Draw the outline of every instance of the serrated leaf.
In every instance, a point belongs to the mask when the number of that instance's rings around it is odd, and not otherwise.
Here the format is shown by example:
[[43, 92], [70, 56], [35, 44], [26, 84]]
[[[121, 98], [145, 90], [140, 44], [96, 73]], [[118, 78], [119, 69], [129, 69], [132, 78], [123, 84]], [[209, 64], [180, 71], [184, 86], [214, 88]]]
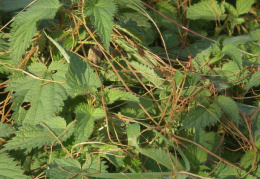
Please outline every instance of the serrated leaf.
[[240, 119], [238, 107], [236, 103], [230, 98], [225, 96], [218, 96], [218, 97], [215, 101], [216, 104], [221, 107], [223, 111], [224, 111], [229, 115], [233, 122], [235, 122], [237, 124], [239, 123], [239, 119]]
[[93, 108], [89, 105], [85, 103], [82, 103], [77, 106], [76, 107], [75, 111], [77, 123], [77, 129], [74, 134], [75, 136], [75, 142], [78, 143], [86, 141], [90, 136], [92, 133], [94, 128], [94, 124], [95, 120], [97, 120], [101, 119], [105, 117], [105, 114], [103, 110], [99, 108], [91, 109]]
[[[180, 162], [179, 162], [177, 157], [173, 156], [172, 154], [168, 154], [167, 151], [159, 148], [148, 148], [144, 149], [137, 146], [137, 150], [142, 154], [147, 156], [161, 164], [166, 167], [170, 170], [178, 170], [176, 171], [183, 169], [183, 167]], [[172, 164], [173, 161], [174, 167]]]
[[246, 86], [246, 90], [247, 92], [250, 88], [259, 86], [260, 84], [260, 70], [258, 70], [258, 71], [254, 73], [248, 82]]
[[224, 5], [226, 9], [227, 9], [229, 13], [235, 17], [238, 17], [238, 13], [234, 6], [229, 3], [225, 2]]
[[81, 165], [76, 159], [68, 158], [57, 159], [56, 158], [55, 163], [49, 165], [49, 169], [47, 171], [46, 169], [47, 177], [52, 178], [58, 179], [71, 178], [77, 178], [79, 179], [83, 177], [81, 176], [87, 173], [97, 173], [101, 172], [105, 173], [107, 168], [104, 161], [102, 161], [97, 157], [96, 156], [94, 157], [92, 156], [87, 160], [85, 164], [81, 167]]
[[119, 20], [119, 25], [115, 25], [116, 28], [124, 32], [134, 39], [138, 41], [139, 42], [145, 41], [144, 40], [144, 36], [142, 35], [144, 35], [141, 27], [138, 26], [136, 22], [131, 19], [124, 19], [120, 21]]
[[[161, 1], [156, 3], [155, 7], [158, 11], [166, 16], [171, 19], [180, 24], [182, 24], [182, 22], [178, 17], [178, 12], [174, 6], [168, 1], [169, 2], [163, 1]], [[181, 31], [182, 33], [182, 29], [178, 28], [177, 26], [167, 19], [163, 17], [160, 15], [155, 14], [154, 18], [153, 19], [155, 20], [159, 27], [168, 29], [169, 30], [172, 32], [179, 33]]]
[[84, 92], [88, 92], [88, 90], [92, 92], [94, 90], [95, 90], [100, 87], [100, 81], [98, 77], [91, 67], [88, 65], [86, 61], [74, 54], [70, 53], [69, 52], [70, 60], [69, 70], [68, 73], [66, 75], [68, 85], [72, 88], [69, 91], [69, 95], [73, 97], [78, 96], [76, 95], [84, 94]]
[[150, 67], [146, 65], [138, 63], [138, 62], [133, 61], [129, 64], [133, 67], [139, 72], [147, 79], [156, 87], [158, 87], [162, 86], [163, 82], [163, 80], [160, 74], [156, 72]]
[[233, 46], [241, 44], [244, 44], [248, 42], [254, 41], [254, 37], [253, 39], [252, 36], [248, 35], [242, 35], [240, 36], [232, 37], [228, 37], [224, 39], [223, 44], [223, 46], [228, 46], [233, 45]]
[[54, 145], [55, 145], [59, 144], [55, 137], [59, 137], [60, 141], [64, 141], [74, 133], [73, 123], [66, 126], [66, 122], [63, 118], [59, 117], [55, 117], [55, 118], [46, 119], [43, 123], [44, 124], [30, 125], [23, 125], [22, 127], [18, 128], [18, 132], [15, 132], [16, 136], [10, 140], [8, 142], [5, 146], [6, 147], [0, 151], [12, 150], [25, 149], [25, 153], [29, 153], [33, 148], [39, 148], [43, 146], [44, 145], [49, 145], [56, 141]]
[[179, 41], [176, 35], [177, 34], [175, 34], [168, 30], [167, 30], [163, 32], [162, 35], [165, 42], [166, 46], [168, 49], [172, 49], [173, 48], [179, 44]]
[[206, 152], [202, 149], [196, 146], [192, 145], [193, 146], [189, 146], [187, 150], [184, 152], [188, 159], [194, 167], [198, 167], [201, 163], [202, 164], [207, 161], [207, 159], [208, 153]]
[[222, 54], [223, 53], [227, 55], [237, 64], [240, 69], [242, 69], [242, 62], [243, 64], [242, 58], [242, 54], [238, 48], [232, 45], [226, 45], [228, 46], [224, 46], [222, 50]]
[[[226, 63], [225, 63], [222, 68], [215, 68], [213, 69], [219, 77], [218, 76], [218, 80], [225, 82], [221, 84], [216, 84], [218, 85], [222, 85], [223, 88], [227, 88], [231, 86], [231, 85], [235, 85], [241, 83], [241, 82], [246, 80], [246, 79], [242, 77], [244, 77], [250, 72], [247, 70], [241, 71], [238, 65], [234, 61], [230, 61]], [[231, 82], [232, 80], [232, 84]], [[230, 83], [227, 83], [228, 82]]]
[[[260, 155], [253, 151], [247, 151], [249, 152], [245, 152], [247, 153], [241, 158], [240, 163], [243, 167], [243, 168], [248, 169], [251, 165], [255, 163], [255, 162], [259, 162], [260, 158]], [[255, 160], [256, 158], [256, 161]]]
[[111, 37], [113, 21], [114, 16], [117, 10], [117, 6], [114, 2], [113, 0], [108, 0], [110, 1], [104, 0], [98, 0], [97, 3], [93, 3], [87, 4], [86, 9], [85, 7], [85, 12], [87, 16], [92, 16], [94, 20], [94, 25], [101, 38], [105, 48], [108, 52], [109, 48], [109, 45]]
[[16, 162], [14, 162], [12, 158], [7, 155], [9, 154], [4, 153], [0, 153], [0, 178], [5, 179], [17, 179], [15, 178], [23, 179], [27, 179], [27, 177], [22, 173], [25, 172], [20, 169], [20, 165], [19, 167]]
[[192, 109], [184, 119], [183, 123], [183, 127], [180, 128], [182, 129], [186, 129], [195, 128], [199, 130], [201, 130], [202, 127], [204, 127], [217, 123], [217, 120], [219, 120], [221, 116], [222, 113], [220, 108], [216, 105], [214, 104], [210, 104], [210, 105], [202, 107], [203, 106], [200, 106], [194, 109]]
[[33, 37], [35, 34], [37, 30], [37, 22], [46, 19], [53, 19], [56, 14], [57, 11], [61, 5], [58, 0], [38, 0], [32, 5], [24, 12], [22, 12], [18, 13], [15, 17], [15, 19], [11, 26], [12, 27], [11, 32], [10, 42], [11, 58], [14, 64], [17, 66], [19, 62], [19, 60], [24, 52], [28, 47], [30, 45], [30, 41]]
[[34, 0], [11, 0], [13, 1], [7, 0], [1, 0], [0, 3], [0, 10], [3, 11], [7, 12], [9, 11], [13, 11], [18, 9], [23, 8], [31, 3]]
[[252, 31], [251, 30], [250, 34], [254, 39], [260, 41], [260, 28], [257, 29]]
[[46, 176], [50, 178], [61, 179], [67, 178], [71, 178], [73, 176], [74, 176], [73, 178], [80, 178], [78, 174], [76, 173], [80, 173], [81, 169], [81, 165], [76, 159], [68, 158], [60, 158], [62, 159], [57, 159], [56, 158], [55, 163], [49, 165], [49, 169], [45, 171], [47, 175]]
[[115, 89], [109, 89], [109, 87], [108, 87], [103, 90], [103, 94], [106, 102], [108, 103], [106, 104], [112, 104], [116, 101], [121, 100], [128, 101], [139, 102], [139, 98], [136, 96], [132, 94], [131, 94], [128, 92]]
[[213, 175], [214, 176], [217, 178], [226, 179], [232, 179], [236, 178], [236, 169], [231, 166], [224, 163], [219, 163], [221, 164], [217, 164], [214, 168], [216, 168], [216, 170], [214, 170]]
[[[34, 63], [28, 67], [28, 72], [35, 76], [33, 77], [29, 75], [14, 75], [10, 77], [11, 81], [8, 82], [8, 86], [7, 90], [16, 91], [11, 100], [13, 102], [17, 104], [12, 108], [15, 112], [14, 116], [16, 116], [15, 120], [22, 121], [24, 125], [25, 123], [33, 125], [34, 124], [38, 124], [38, 121], [42, 121], [56, 116], [55, 112], [59, 112], [61, 107], [64, 105], [63, 100], [67, 99], [67, 89], [68, 87], [66, 83], [65, 74], [67, 71], [67, 65], [62, 62], [52, 62], [48, 68], [41, 63]], [[29, 109], [26, 109], [23, 105], [29, 102]], [[54, 82], [45, 81], [44, 79], [53, 81]], [[38, 79], [34, 77], [38, 77], [41, 79]]]
[[0, 123], [0, 137], [7, 137], [12, 134], [15, 133], [16, 130], [10, 125], [6, 124], [3, 124], [1, 121]]
[[237, 0], [236, 3], [236, 8], [239, 15], [243, 14], [248, 13], [248, 12], [251, 7], [255, 2], [255, 0]]
[[125, 163], [124, 160], [126, 156], [121, 150], [118, 146], [114, 145], [97, 145], [99, 149], [100, 153], [104, 152], [104, 154], [102, 154], [102, 157], [104, 157], [108, 160], [114, 165], [118, 168], [122, 167]]
[[225, 8], [221, 5], [219, 5], [217, 1], [213, 0], [207, 0], [195, 4], [193, 5], [187, 9], [187, 18], [195, 20], [197, 19], [214, 20], [222, 20], [226, 18], [226, 14], [224, 14], [225, 10]]

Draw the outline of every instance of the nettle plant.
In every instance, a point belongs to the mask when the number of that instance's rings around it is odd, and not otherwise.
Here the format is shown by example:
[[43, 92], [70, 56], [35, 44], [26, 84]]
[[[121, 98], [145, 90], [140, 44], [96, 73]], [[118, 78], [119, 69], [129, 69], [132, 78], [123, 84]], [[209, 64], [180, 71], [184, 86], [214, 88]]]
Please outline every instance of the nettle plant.
[[[256, 178], [260, 176], [259, 162], [260, 136], [259, 87], [260, 83], [259, 76], [260, 27], [256, 23], [246, 22], [248, 11], [258, 13], [254, 9], [254, 1], [237, 0], [235, 7], [227, 2], [219, 3], [215, 0], [198, 2], [189, 7], [187, 3], [162, 1], [152, 4], [157, 10], [183, 26], [190, 19], [190, 26], [195, 30], [203, 23], [217, 24], [212, 35], [220, 34], [220, 30], [227, 30], [228, 35], [232, 35], [236, 32], [243, 33], [237, 29], [249, 30], [244, 35], [236, 36], [222, 35], [215, 41], [208, 38], [212, 42], [196, 41], [198, 37], [192, 34], [187, 35], [186, 30], [179, 28], [171, 22], [149, 9], [147, 4], [134, 0], [88, 0], [82, 1], [56, 0], [16, 1], [15, 6], [8, 1], [0, 1], [1, 11], [10, 11], [25, 7], [22, 11], [18, 12], [12, 20], [1, 28], [0, 37], [0, 65], [2, 93], [0, 132], [0, 176], [4, 178], [29, 178], [33, 177], [66, 178], [187, 178], [199, 177], [232, 178], [238, 177]], [[202, 34], [212, 28], [207, 27]]]

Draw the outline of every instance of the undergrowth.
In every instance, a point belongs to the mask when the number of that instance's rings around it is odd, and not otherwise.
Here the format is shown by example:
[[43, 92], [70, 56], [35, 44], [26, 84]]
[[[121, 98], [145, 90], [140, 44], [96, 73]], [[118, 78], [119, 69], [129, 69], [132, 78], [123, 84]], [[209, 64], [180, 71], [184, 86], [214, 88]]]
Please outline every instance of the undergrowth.
[[199, 1], [164, 0], [160, 1], [117, 0], [12, 0], [1, 0], [0, 5], [0, 57], [1, 91], [0, 154], [0, 178], [145, 178], [239, 178], [256, 179], [260, 177], [260, 121], [259, 104], [260, 48], [259, 3], [252, 0], [222, 1], [211, 0]]

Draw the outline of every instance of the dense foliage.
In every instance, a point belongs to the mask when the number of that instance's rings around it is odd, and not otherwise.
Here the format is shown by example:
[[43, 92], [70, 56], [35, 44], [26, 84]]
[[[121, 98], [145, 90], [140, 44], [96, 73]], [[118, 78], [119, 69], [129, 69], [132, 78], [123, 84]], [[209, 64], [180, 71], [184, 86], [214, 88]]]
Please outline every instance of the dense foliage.
[[126, 0], [1, 0], [0, 4], [0, 55], [1, 93], [0, 152], [0, 178], [172, 178], [240, 178], [255, 179], [260, 178], [260, 100], [260, 29], [259, 20], [260, 4], [253, 0], [222, 1], [212, 0], [193, 1], [171, 0], [150, 1]]

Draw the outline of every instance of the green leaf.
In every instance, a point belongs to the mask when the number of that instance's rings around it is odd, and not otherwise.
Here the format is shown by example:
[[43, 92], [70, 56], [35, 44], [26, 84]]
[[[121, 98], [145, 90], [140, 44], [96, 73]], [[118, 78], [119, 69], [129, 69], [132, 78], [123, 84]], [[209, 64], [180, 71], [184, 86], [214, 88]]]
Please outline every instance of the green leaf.
[[137, 138], [140, 134], [140, 125], [136, 123], [132, 124], [129, 124], [127, 127], [127, 131], [128, 145], [131, 146], [137, 146], [137, 145], [139, 142], [139, 138]]
[[109, 89], [109, 87], [106, 87], [103, 91], [103, 93], [105, 100], [107, 103], [108, 104], [113, 104], [115, 101], [122, 100], [128, 101], [139, 102], [139, 98], [138, 97], [134, 95], [129, 93], [129, 92], [117, 90], [115, 89]]
[[222, 179], [222, 178], [225, 179], [232, 179], [236, 178], [236, 169], [231, 166], [224, 163], [219, 163], [221, 164], [217, 164], [214, 168], [216, 168], [216, 170], [214, 170], [213, 175], [214, 176], [217, 178]]
[[200, 148], [196, 146], [192, 145], [191, 146], [190, 145], [186, 151], [185, 150], [185, 155], [186, 155], [188, 159], [194, 167], [198, 167], [201, 163], [202, 164], [207, 161], [207, 159], [208, 153], [203, 150]]
[[[158, 11], [166, 16], [171, 19], [180, 24], [182, 24], [182, 22], [178, 17], [178, 12], [174, 6], [168, 1], [169, 2], [164, 1], [160, 1], [159, 3], [158, 0], [155, 6], [155, 7]], [[153, 19], [155, 20], [159, 27], [168, 29], [168, 30], [172, 32], [178, 33], [183, 30], [179, 28], [174, 24], [167, 19], [161, 16], [162, 15], [155, 14], [155, 17]]]
[[93, 108], [89, 105], [85, 103], [80, 103], [82, 104], [77, 105], [75, 111], [76, 117], [77, 123], [76, 121], [77, 127], [77, 129], [74, 134], [75, 136], [75, 142], [77, 143], [84, 142], [89, 138], [92, 133], [94, 128], [94, 124], [95, 120], [97, 120], [101, 119], [105, 117], [105, 114], [103, 110], [99, 108], [91, 109]]
[[11, 58], [13, 62], [16, 66], [19, 64], [19, 60], [24, 52], [28, 47], [30, 45], [30, 41], [33, 37], [35, 34], [37, 30], [37, 22], [42, 20], [49, 19], [53, 19], [61, 5], [58, 0], [38, 0], [32, 5], [24, 12], [22, 12], [18, 13], [15, 17], [15, 19], [11, 26], [12, 27], [11, 31], [10, 46], [11, 54]]
[[251, 42], [255, 40], [251, 35], [242, 35], [240, 36], [232, 37], [228, 37], [224, 39], [223, 44], [223, 46], [228, 46], [232, 45], [235, 46], [240, 44], [244, 44], [248, 42]]
[[[109, 173], [93, 174], [89, 175], [92, 177], [103, 178], [120, 179], [153, 179], [161, 179], [169, 177], [170, 178], [172, 176], [170, 172], [149, 172], [147, 173]], [[184, 178], [175, 178], [178, 179], [185, 179], [186, 177]]]
[[250, 34], [254, 39], [260, 41], [260, 28], [257, 29], [252, 31], [251, 30]]
[[7, 12], [8, 11], [13, 11], [18, 9], [23, 8], [30, 4], [33, 0], [10, 0], [12, 1], [8, 0], [1, 0], [0, 3], [0, 10], [3, 11]]
[[104, 0], [98, 0], [97, 3], [92, 3], [94, 2], [88, 3], [87, 4], [85, 10], [86, 15], [88, 16], [92, 16], [92, 17], [94, 20], [94, 25], [98, 33], [101, 38], [105, 48], [108, 52], [109, 48], [109, 45], [111, 37], [113, 21], [113, 19], [117, 10], [117, 7], [113, 0], [108, 0], [110, 1]]
[[73, 123], [66, 125], [66, 121], [62, 118], [60, 117], [56, 117], [54, 118], [46, 119], [43, 123], [35, 125], [23, 125], [22, 127], [18, 128], [18, 132], [15, 132], [16, 136], [10, 140], [8, 142], [5, 146], [6, 147], [0, 151], [26, 149], [24, 152], [28, 154], [33, 148], [39, 148], [43, 146], [44, 145], [49, 145], [55, 142], [54, 145], [55, 145], [59, 144], [56, 138], [58, 138], [62, 141], [64, 141], [70, 137], [73, 134], [74, 130]]
[[44, 32], [44, 33], [49, 40], [55, 45], [64, 57], [67, 62], [70, 63], [70, 57], [64, 48], [57, 42], [49, 36], [47, 35], [45, 31]]
[[112, 118], [111, 117], [108, 121], [109, 130], [113, 136], [121, 136], [121, 137], [126, 135], [126, 125], [122, 119]]
[[[166, 167], [170, 170], [176, 170], [178, 171], [183, 169], [184, 168], [178, 160], [179, 159], [171, 154], [168, 154], [167, 151], [159, 148], [148, 148], [144, 149], [137, 146], [137, 150], [142, 154], [147, 156], [161, 164]], [[173, 162], [174, 166], [172, 164]]]
[[237, 0], [236, 3], [236, 8], [239, 15], [243, 14], [248, 13], [248, 12], [251, 7], [255, 2], [255, 0]]
[[172, 49], [179, 44], [179, 39], [178, 41], [177, 35], [168, 30], [167, 30], [163, 32], [162, 35], [166, 45], [167, 49]]
[[260, 70], [258, 70], [258, 71], [254, 73], [248, 82], [246, 86], [246, 90], [247, 92], [250, 88], [259, 86], [260, 84]]
[[221, 107], [223, 111], [224, 111], [229, 115], [233, 122], [234, 122], [238, 125], [240, 117], [239, 114], [238, 106], [237, 105], [231, 98], [224, 96], [218, 96], [218, 97], [215, 101], [216, 104]]
[[226, 18], [226, 14], [224, 14], [225, 10], [224, 6], [223, 5], [219, 5], [217, 1], [213, 0], [207, 0], [194, 4], [196, 5], [193, 5], [187, 9], [187, 18], [194, 20], [198, 19], [213, 20], [223, 20]]
[[69, 91], [69, 95], [73, 97], [77, 97], [75, 96], [82, 94], [80, 95], [88, 94], [86, 92], [95, 90], [101, 86], [100, 81], [97, 75], [93, 70], [87, 63], [86, 61], [74, 54], [70, 53], [69, 52], [70, 60], [69, 70], [66, 76], [68, 85], [72, 88]]
[[222, 54], [223, 53], [227, 55], [237, 64], [240, 69], [242, 69], [242, 62], [243, 64], [242, 58], [242, 54], [238, 48], [232, 45], [226, 45], [228, 46], [224, 46], [222, 50]]
[[76, 159], [68, 158], [60, 158], [62, 159], [57, 159], [56, 158], [55, 163], [49, 165], [49, 169], [45, 171], [47, 175], [46, 176], [50, 178], [61, 179], [67, 178], [71, 178], [72, 176], [76, 176], [72, 178], [80, 178], [77, 173], [80, 173], [81, 169], [81, 165]]
[[[247, 169], [253, 164], [256, 162], [259, 162], [260, 158], [260, 155], [253, 151], [249, 151], [241, 158], [240, 163], [243, 167], [243, 168]], [[256, 161], [254, 160], [256, 157]]]
[[81, 164], [75, 159], [69, 158], [65, 158], [57, 159], [56, 158], [55, 163], [49, 165], [49, 169], [47, 171], [46, 169], [47, 177], [52, 178], [58, 179], [71, 178], [76, 178], [80, 179], [84, 173], [96, 173], [103, 172], [103, 173], [107, 172], [106, 169], [105, 162], [103, 161], [101, 161], [101, 159], [95, 156], [91, 156], [81, 168]]
[[238, 17], [238, 13], [234, 6], [226, 2], [225, 1], [224, 5], [226, 9], [227, 9], [229, 13], [235, 17]]
[[0, 137], [7, 137], [12, 134], [15, 133], [16, 130], [10, 125], [6, 124], [3, 124], [1, 121], [0, 123]]
[[219, 120], [221, 116], [222, 113], [220, 108], [217, 105], [213, 104], [209, 104], [211, 105], [204, 106], [200, 106], [194, 109], [191, 109], [187, 116], [185, 118], [183, 122], [183, 127], [180, 128], [182, 129], [186, 129], [195, 128], [199, 130], [203, 127], [209, 126], [218, 122], [216, 121]]
[[141, 64], [137, 62], [133, 61], [131, 62], [130, 63], [132, 67], [133, 67], [139, 72], [148, 80], [156, 87], [161, 87], [163, 83], [163, 79], [160, 74], [155, 71], [150, 67], [147, 65]]
[[[15, 112], [13, 116], [15, 120], [21, 121], [25, 124], [26, 123], [31, 124], [36, 124], [40, 121], [51, 118], [56, 116], [55, 113], [60, 111], [62, 106], [64, 105], [63, 100], [67, 99], [67, 89], [68, 87], [66, 83], [65, 74], [67, 71], [67, 65], [62, 62], [53, 62], [47, 67], [41, 63], [34, 63], [28, 67], [28, 75], [14, 75], [10, 77], [11, 81], [8, 82], [9, 87], [6, 89], [15, 92], [11, 101], [17, 104], [12, 108]], [[29, 107], [24, 107], [25, 105], [29, 105]], [[44, 81], [48, 79], [50, 81]]]
[[25, 172], [20, 169], [20, 165], [19, 167], [16, 162], [12, 161], [15, 160], [11, 158], [5, 153], [0, 153], [0, 178], [5, 179], [14, 179], [18, 178], [20, 179], [24, 179], [28, 178], [22, 173]]
[[[215, 68], [213, 69], [216, 73], [218, 76], [218, 78], [215, 77], [215, 78], [218, 82], [219, 80], [225, 82], [221, 84], [224, 86], [228, 86], [226, 88], [230, 87], [231, 85], [235, 85], [241, 83], [241, 82], [246, 80], [246, 79], [242, 77], [244, 77], [248, 74], [248, 70], [242, 71], [240, 69], [238, 65], [234, 61], [230, 61], [226, 63], [225, 63], [222, 68]], [[232, 82], [232, 83], [230, 82], [231, 80]], [[228, 82], [230, 83], [227, 83]]]

